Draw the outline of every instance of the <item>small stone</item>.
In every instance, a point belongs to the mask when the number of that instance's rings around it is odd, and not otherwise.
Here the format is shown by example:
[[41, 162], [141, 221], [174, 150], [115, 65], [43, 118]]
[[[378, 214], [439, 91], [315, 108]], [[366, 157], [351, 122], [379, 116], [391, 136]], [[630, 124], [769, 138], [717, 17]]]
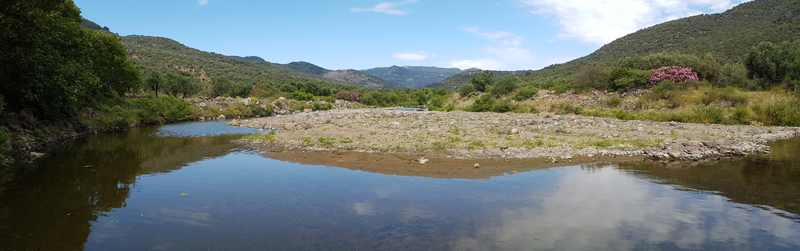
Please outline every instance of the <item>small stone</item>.
[[44, 156], [44, 153], [32, 152], [30, 152], [29, 155], [31, 158], [32, 159], [36, 159]]
[[424, 164], [430, 160], [428, 159], [424, 159], [426, 158], [422, 157], [418, 160], [420, 164]]
[[511, 134], [517, 134], [519, 133], [519, 129], [515, 128], [512, 128], [511, 130]]
[[221, 115], [217, 117], [217, 120], [223, 120], [227, 118], [223, 115]]
[[479, 163], [475, 163], [473, 166], [475, 167], [473, 168], [479, 168], [480, 166], [480, 164]]

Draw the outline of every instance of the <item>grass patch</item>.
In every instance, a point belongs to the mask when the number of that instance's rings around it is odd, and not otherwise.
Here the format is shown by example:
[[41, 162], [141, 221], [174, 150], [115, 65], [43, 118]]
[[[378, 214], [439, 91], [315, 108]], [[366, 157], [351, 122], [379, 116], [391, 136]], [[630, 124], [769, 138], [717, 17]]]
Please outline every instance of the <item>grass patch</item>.
[[602, 140], [591, 143], [591, 145], [602, 148], [605, 147], [610, 147], [616, 144], [615, 143], [615, 142], [611, 140], [607, 139], [603, 140]]
[[270, 142], [275, 141], [276, 133], [275, 131], [270, 131], [270, 132], [259, 134], [244, 135], [243, 139], [258, 140], [266, 141]]

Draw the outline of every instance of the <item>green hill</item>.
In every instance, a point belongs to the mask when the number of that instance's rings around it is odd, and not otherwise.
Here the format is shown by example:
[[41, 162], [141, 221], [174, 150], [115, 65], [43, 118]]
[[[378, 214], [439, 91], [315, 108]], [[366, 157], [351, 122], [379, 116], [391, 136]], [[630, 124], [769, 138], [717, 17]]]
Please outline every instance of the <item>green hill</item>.
[[[741, 4], [723, 13], [693, 16], [671, 21], [645, 28], [615, 40], [588, 55], [563, 64], [557, 64], [523, 74], [528, 76], [522, 79], [528, 81], [537, 79], [571, 75], [578, 67], [593, 63], [603, 63], [610, 64], [627, 57], [662, 52], [677, 52], [698, 55], [711, 54], [719, 63], [739, 62], [749, 49], [762, 41], [776, 42], [800, 39], [800, 1], [792, 0], [757, 0]], [[470, 82], [470, 73], [462, 73], [426, 87], [445, 87], [451, 90], [462, 84]], [[503, 76], [503, 72], [494, 72], [497, 79]]]
[[[451, 76], [455, 75], [464, 71], [457, 68], [444, 68], [420, 66], [392, 66], [390, 67], [380, 67], [363, 70], [361, 72], [378, 77], [382, 79], [398, 83], [410, 88], [417, 88], [429, 84], [439, 82]], [[479, 70], [474, 68], [468, 70]]]
[[718, 60], [724, 62], [739, 61], [744, 52], [762, 41], [778, 42], [788, 40], [794, 40], [800, 38], [800, 1], [792, 0], [758, 0], [741, 4], [723, 13], [707, 15], [699, 15], [680, 19], [664, 23], [643, 29], [618, 39], [602, 47], [586, 57], [586, 61], [606, 61], [639, 54], [649, 53], [672, 50], [690, 54], [701, 54], [710, 53]]
[[83, 17], [80, 25], [83, 27], [89, 28], [89, 29], [102, 31], [111, 34], [115, 34], [111, 32], [108, 27], [103, 27], [94, 22], [91, 21], [84, 18]]
[[247, 56], [243, 57], [237, 56], [230, 56], [232, 57], [240, 59], [244, 59], [252, 61], [267, 61], [262, 58], [257, 56]]
[[191, 48], [167, 38], [135, 35], [122, 37], [122, 42], [130, 54], [129, 56], [134, 62], [139, 67], [163, 70], [177, 70], [187, 73], [204, 81], [208, 81], [212, 76], [223, 76], [235, 82], [256, 83], [273, 83], [308, 82], [331, 86], [347, 86], [347, 83], [333, 80], [310, 74], [306, 74], [281, 65], [275, 64], [265, 61], [237, 58], [210, 52], [206, 52]]

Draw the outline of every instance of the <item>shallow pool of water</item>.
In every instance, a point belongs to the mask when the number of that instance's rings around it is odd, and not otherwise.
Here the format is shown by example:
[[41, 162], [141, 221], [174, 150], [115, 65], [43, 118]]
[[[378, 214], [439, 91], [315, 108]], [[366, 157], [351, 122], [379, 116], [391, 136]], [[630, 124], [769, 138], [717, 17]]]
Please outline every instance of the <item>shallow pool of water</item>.
[[35, 163], [35, 169], [4, 185], [0, 197], [0, 249], [13, 250], [626, 250], [630, 249], [681, 250], [800, 250], [800, 160], [796, 154], [800, 139], [776, 142], [772, 154], [692, 167], [659, 165], [646, 162], [562, 167], [475, 180], [465, 179], [442, 179], [378, 174], [333, 167], [308, 165], [278, 161], [260, 156], [260, 152], [234, 145], [229, 141], [253, 130], [224, 126], [219, 121], [189, 123], [137, 129], [67, 142], [49, 149], [46, 156]]

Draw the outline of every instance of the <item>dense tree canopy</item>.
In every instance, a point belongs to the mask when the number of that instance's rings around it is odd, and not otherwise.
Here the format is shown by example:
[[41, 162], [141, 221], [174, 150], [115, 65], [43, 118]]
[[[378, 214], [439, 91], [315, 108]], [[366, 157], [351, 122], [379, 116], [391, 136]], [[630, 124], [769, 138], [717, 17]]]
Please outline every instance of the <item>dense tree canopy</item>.
[[97, 96], [121, 94], [140, 83], [137, 71], [126, 57], [126, 53], [117, 36], [81, 27], [80, 11], [71, 0], [5, 0], [0, 7], [0, 84], [0, 95], [4, 96], [8, 111], [13, 112], [26, 108], [32, 108], [37, 115], [49, 118], [65, 117], [81, 108], [89, 106]]

